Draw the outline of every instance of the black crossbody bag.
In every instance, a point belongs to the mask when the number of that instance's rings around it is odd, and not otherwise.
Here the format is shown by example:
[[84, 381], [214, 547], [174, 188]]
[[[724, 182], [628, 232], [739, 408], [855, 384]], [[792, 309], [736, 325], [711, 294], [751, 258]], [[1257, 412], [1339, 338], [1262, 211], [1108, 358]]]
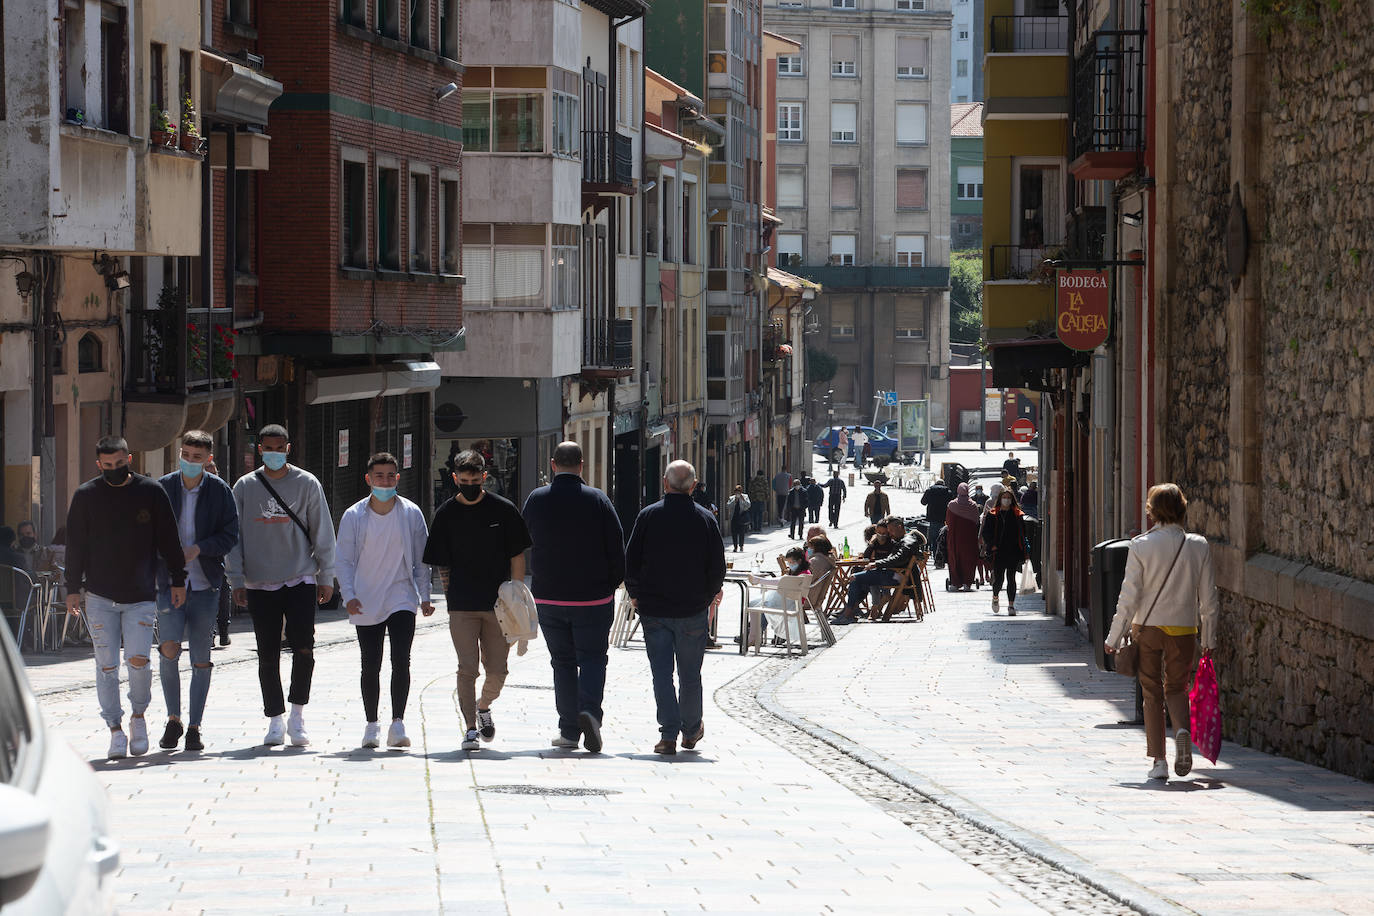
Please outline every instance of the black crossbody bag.
[[291, 520], [297, 525], [305, 537], [313, 553], [313, 539], [308, 528], [294, 512], [290, 506], [277, 492], [263, 473], [259, 470], [254, 475], [283, 509]]

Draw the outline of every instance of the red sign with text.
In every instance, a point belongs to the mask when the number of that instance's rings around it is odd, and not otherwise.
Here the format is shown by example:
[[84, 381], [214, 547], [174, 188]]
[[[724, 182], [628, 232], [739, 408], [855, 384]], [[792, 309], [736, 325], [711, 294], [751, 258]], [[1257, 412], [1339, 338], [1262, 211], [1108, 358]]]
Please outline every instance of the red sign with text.
[[1028, 442], [1035, 436], [1035, 428], [1033, 423], [1030, 419], [1022, 417], [1016, 420], [1012, 427], [1012, 438], [1020, 442]]
[[1059, 270], [1056, 277], [1057, 307], [1057, 334], [1062, 343], [1074, 350], [1090, 351], [1106, 342], [1108, 336], [1110, 312], [1110, 292], [1107, 272], [1090, 270]]

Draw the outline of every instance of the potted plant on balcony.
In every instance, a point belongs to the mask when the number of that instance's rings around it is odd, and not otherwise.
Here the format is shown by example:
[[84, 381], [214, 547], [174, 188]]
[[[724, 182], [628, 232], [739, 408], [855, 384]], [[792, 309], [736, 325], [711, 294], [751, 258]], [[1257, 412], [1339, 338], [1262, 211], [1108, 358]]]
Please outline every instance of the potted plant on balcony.
[[234, 362], [237, 333], [233, 328], [217, 324], [214, 327], [214, 346], [212, 364], [212, 380], [218, 383], [225, 382], [231, 385], [239, 377]]
[[164, 109], [160, 109], [153, 103], [150, 107], [150, 140], [153, 147], [176, 148], [176, 129], [172, 122], [170, 112]]
[[177, 370], [176, 362], [177, 352], [172, 332], [180, 294], [177, 286], [165, 286], [157, 297], [158, 312], [145, 312], [145, 340], [148, 353], [148, 363], [152, 371], [154, 391], [171, 391], [175, 386]]
[[203, 140], [196, 125], [197, 112], [192, 99], [189, 95], [183, 99], [180, 141], [180, 147], [183, 151], [200, 154]]

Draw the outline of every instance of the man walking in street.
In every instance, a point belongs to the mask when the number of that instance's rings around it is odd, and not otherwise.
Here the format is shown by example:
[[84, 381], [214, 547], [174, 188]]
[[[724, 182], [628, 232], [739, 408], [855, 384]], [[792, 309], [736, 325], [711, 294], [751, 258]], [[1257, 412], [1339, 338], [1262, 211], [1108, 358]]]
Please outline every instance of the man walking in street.
[[842, 504], [847, 495], [847, 488], [838, 470], [833, 470], [831, 478], [825, 486], [829, 493], [828, 504], [829, 526], [833, 528], [838, 528], [841, 509]]
[[[446, 592], [450, 634], [458, 660], [457, 691], [460, 711], [466, 727], [462, 750], [479, 750], [481, 741], [493, 741], [496, 731], [490, 707], [499, 696], [506, 677], [509, 647], [495, 612], [500, 585], [508, 581], [522, 582], [525, 574], [524, 552], [532, 543], [519, 509], [506, 499], [484, 489], [486, 462], [480, 453], [468, 449], [456, 456], [454, 479], [458, 492], [436, 511], [424, 553], [424, 562], [447, 569]], [[476, 687], [479, 664], [485, 675], [479, 702]]]
[[800, 538], [805, 529], [806, 522], [807, 496], [806, 489], [802, 478], [795, 478], [786, 498], [786, 505], [790, 538]]
[[[626, 589], [640, 617], [652, 676], [660, 738], [653, 751], [662, 755], [675, 755], [679, 734], [683, 749], [693, 750], [703, 737], [701, 669], [708, 636], [709, 606], [720, 597], [725, 571], [723, 543], [715, 518], [692, 503], [689, 495], [696, 475], [691, 463], [679, 460], [668, 464], [663, 481], [666, 496], [639, 512], [626, 551]], [[674, 666], [677, 670], [678, 690], [674, 689]]]
[[533, 543], [530, 564], [539, 623], [550, 654], [558, 728], [552, 746], [567, 749], [576, 748], [580, 737], [587, 752], [598, 753], [602, 747], [603, 699], [608, 660], [609, 634], [614, 618], [615, 592], [625, 577], [624, 533], [613, 505], [604, 493], [582, 481], [584, 458], [580, 444], [568, 440], [556, 446], [551, 463], [552, 482], [532, 491], [521, 512]]
[[[105, 436], [96, 445], [99, 476], [81, 485], [74, 493], [67, 516], [66, 559], [67, 612], [71, 615], [80, 615], [84, 588], [87, 622], [94, 649], [97, 695], [102, 717], [112, 733], [107, 756], [111, 759], [142, 755], [149, 750], [145, 712], [151, 698], [150, 654], [154, 635], [157, 560], [160, 555], [169, 573], [169, 603], [178, 608], [185, 602], [185, 560], [172, 507], [164, 490], [153, 479], [132, 473], [127, 442], [121, 437]], [[118, 670], [121, 641], [128, 673], [131, 710], [130, 735], [123, 733]]]
[[873, 481], [873, 489], [867, 496], [865, 500], [864, 511], [872, 524], [877, 525], [890, 514], [890, 505], [888, 495], [881, 490], [881, 479], [876, 477]]
[[860, 471], [863, 469], [865, 457], [865, 447], [868, 443], [868, 437], [859, 426], [854, 426], [851, 437], [855, 466]]
[[[175, 749], [184, 733], [187, 751], [204, 750], [201, 728], [212, 672], [211, 653], [224, 579], [224, 559], [239, 540], [239, 519], [231, 489], [218, 477], [204, 472], [212, 456], [213, 438], [202, 430], [191, 430], [182, 435], [178, 470], [162, 477], [158, 481], [169, 498], [174, 513], [185, 560], [188, 586], [184, 603], [175, 607], [170, 600], [170, 574], [162, 564], [158, 574], [158, 603], [159, 675], [169, 719], [159, 744], [163, 749]], [[179, 660], [183, 638], [188, 642], [192, 668], [190, 688], [189, 726], [182, 726]]]
[[376, 748], [380, 745], [380, 679], [384, 642], [389, 635], [391, 668], [390, 689], [392, 719], [387, 734], [387, 747], [400, 749], [411, 746], [403, 722], [410, 686], [410, 656], [415, 632], [417, 607], [427, 618], [435, 612], [430, 600], [431, 571], [422, 558], [429, 533], [422, 510], [415, 503], [397, 494], [400, 467], [395, 456], [385, 451], [371, 455], [365, 479], [371, 494], [348, 508], [341, 518], [337, 542], [337, 568], [341, 599], [357, 634], [361, 657], [360, 684], [366, 721], [361, 747]]
[[947, 506], [955, 497], [942, 479], [937, 478], [934, 484], [928, 488], [922, 495], [921, 504], [927, 507], [927, 515], [929, 536], [932, 544], [936, 541], [940, 530], [945, 524]]
[[754, 478], [749, 482], [748, 493], [751, 502], [752, 530], [757, 533], [762, 531], [764, 519], [764, 513], [769, 499], [770, 487], [768, 479], [764, 470], [760, 468]]
[[807, 495], [808, 523], [819, 523], [820, 513], [825, 501], [825, 489], [813, 478], [807, 478]]
[[746, 535], [748, 530], [748, 515], [751, 508], [750, 500], [744, 492], [742, 486], [736, 485], [732, 494], [726, 504], [725, 518], [732, 537], [733, 551], [738, 552], [743, 552]]
[[775, 498], [778, 523], [780, 527], [788, 521], [787, 503], [792, 486], [792, 477], [785, 469], [779, 471], [772, 479], [772, 488]]
[[[288, 735], [293, 746], [309, 745], [302, 714], [309, 699], [314, 666], [313, 650], [316, 609], [333, 595], [336, 543], [331, 514], [320, 482], [314, 475], [288, 463], [291, 443], [285, 426], [270, 423], [259, 431], [257, 448], [263, 463], [254, 473], [244, 475], [234, 484], [233, 493], [240, 521], [240, 540], [227, 557], [227, 573], [235, 604], [248, 609], [253, 622], [258, 656], [258, 673], [265, 715], [269, 720], [264, 745], [282, 745]], [[283, 622], [292, 657], [289, 693], [284, 699], [279, 671]], [[289, 720], [283, 721], [288, 700], [291, 705]]]

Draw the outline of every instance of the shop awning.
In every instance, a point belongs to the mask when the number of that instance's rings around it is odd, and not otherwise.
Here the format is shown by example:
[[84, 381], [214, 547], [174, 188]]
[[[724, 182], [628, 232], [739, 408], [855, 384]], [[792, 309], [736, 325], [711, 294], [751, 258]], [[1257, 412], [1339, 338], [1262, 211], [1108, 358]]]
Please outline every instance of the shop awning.
[[283, 91], [282, 84], [245, 65], [206, 51], [201, 51], [203, 113], [215, 120], [244, 124], [266, 125], [271, 104]]
[[796, 297], [808, 301], [814, 299], [823, 289], [821, 284], [792, 274], [775, 267], [769, 267], [767, 271], [767, 278], [769, 285], [777, 288], [783, 294], [778, 301], [770, 303], [771, 307], [794, 305]]
[[992, 373], [991, 387], [1004, 388], [1029, 388], [1035, 390], [1048, 390], [1044, 374], [1052, 369], [1081, 368], [1089, 365], [1092, 353], [1073, 350], [1054, 338], [1028, 338], [988, 342]]
[[306, 376], [306, 402], [310, 405], [372, 398], [378, 396], [393, 396], [437, 389], [441, 379], [439, 363], [426, 361], [404, 361], [396, 363], [362, 369], [323, 370], [308, 372]]

